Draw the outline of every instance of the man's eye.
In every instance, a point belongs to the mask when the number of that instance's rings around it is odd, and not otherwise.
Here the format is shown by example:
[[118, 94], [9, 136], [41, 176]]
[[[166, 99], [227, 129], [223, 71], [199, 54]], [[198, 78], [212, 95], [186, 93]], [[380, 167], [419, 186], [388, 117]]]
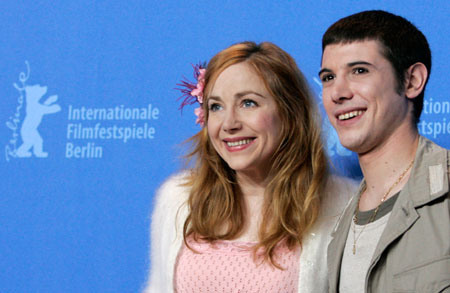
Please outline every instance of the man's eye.
[[359, 67], [358, 68], [354, 68], [353, 71], [353, 73], [358, 74], [363, 74], [368, 72], [369, 71], [365, 68]]
[[327, 82], [334, 79], [334, 76], [331, 74], [324, 74], [323, 76], [322, 74], [321, 81], [323, 82]]
[[243, 107], [252, 107], [257, 106], [256, 102], [252, 101], [254, 100], [244, 99], [242, 103]]
[[221, 108], [222, 107], [218, 104], [216, 103], [212, 103], [214, 104], [209, 105], [209, 110], [213, 112], [219, 111]]

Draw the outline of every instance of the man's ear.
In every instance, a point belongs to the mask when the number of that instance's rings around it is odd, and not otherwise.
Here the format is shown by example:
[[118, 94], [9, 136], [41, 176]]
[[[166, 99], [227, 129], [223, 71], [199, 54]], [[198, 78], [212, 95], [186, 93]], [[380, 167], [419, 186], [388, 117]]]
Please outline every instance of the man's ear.
[[405, 81], [405, 96], [410, 99], [416, 98], [423, 90], [427, 80], [428, 75], [428, 71], [426, 67], [423, 63], [418, 62], [412, 65], [407, 69]]

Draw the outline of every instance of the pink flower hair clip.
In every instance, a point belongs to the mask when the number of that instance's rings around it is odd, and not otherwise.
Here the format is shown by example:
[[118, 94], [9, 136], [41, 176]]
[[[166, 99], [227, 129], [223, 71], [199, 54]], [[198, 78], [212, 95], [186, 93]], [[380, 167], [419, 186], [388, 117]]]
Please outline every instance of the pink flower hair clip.
[[196, 123], [201, 125], [203, 128], [205, 121], [204, 111], [202, 106], [203, 102], [203, 93], [204, 89], [205, 81], [206, 68], [205, 63], [200, 63], [196, 65], [192, 65], [194, 70], [194, 77], [197, 82], [191, 82], [185, 78], [176, 86], [181, 86], [176, 89], [181, 91], [182, 95], [179, 99], [183, 99], [179, 109], [183, 110], [183, 107], [187, 105], [191, 105], [197, 102], [199, 103], [199, 107], [194, 110], [194, 114], [197, 116]]

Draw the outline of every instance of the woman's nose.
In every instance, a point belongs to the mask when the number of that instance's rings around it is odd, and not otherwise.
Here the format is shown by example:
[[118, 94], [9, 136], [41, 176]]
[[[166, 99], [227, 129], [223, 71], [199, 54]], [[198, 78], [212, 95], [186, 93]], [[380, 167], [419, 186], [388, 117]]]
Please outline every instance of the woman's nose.
[[239, 115], [240, 114], [236, 113], [235, 109], [230, 109], [226, 111], [226, 112], [222, 126], [223, 130], [228, 132], [233, 131], [240, 129], [242, 125], [240, 121]]

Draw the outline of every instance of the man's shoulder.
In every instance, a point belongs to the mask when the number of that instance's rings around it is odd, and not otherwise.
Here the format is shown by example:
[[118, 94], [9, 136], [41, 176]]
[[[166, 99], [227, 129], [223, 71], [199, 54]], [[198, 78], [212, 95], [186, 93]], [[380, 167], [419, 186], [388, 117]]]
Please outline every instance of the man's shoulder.
[[421, 156], [426, 157], [436, 157], [439, 159], [448, 159], [448, 158], [450, 154], [450, 150], [443, 147], [434, 142], [426, 137], [420, 136], [419, 145], [419, 151]]
[[436, 166], [441, 166], [447, 174], [447, 177], [450, 178], [450, 150], [443, 147], [439, 145], [427, 138], [421, 136], [420, 138], [418, 154], [416, 160], [420, 162], [423, 166], [427, 166], [429, 170], [430, 169], [437, 168]]
[[413, 205], [417, 207], [434, 201], [436, 199], [448, 193], [450, 178], [449, 174], [450, 158], [450, 151], [438, 145], [425, 137], [420, 137], [419, 144], [415, 160], [413, 169], [405, 189], [407, 192], [404, 194], [408, 194], [407, 198], [413, 200]]

